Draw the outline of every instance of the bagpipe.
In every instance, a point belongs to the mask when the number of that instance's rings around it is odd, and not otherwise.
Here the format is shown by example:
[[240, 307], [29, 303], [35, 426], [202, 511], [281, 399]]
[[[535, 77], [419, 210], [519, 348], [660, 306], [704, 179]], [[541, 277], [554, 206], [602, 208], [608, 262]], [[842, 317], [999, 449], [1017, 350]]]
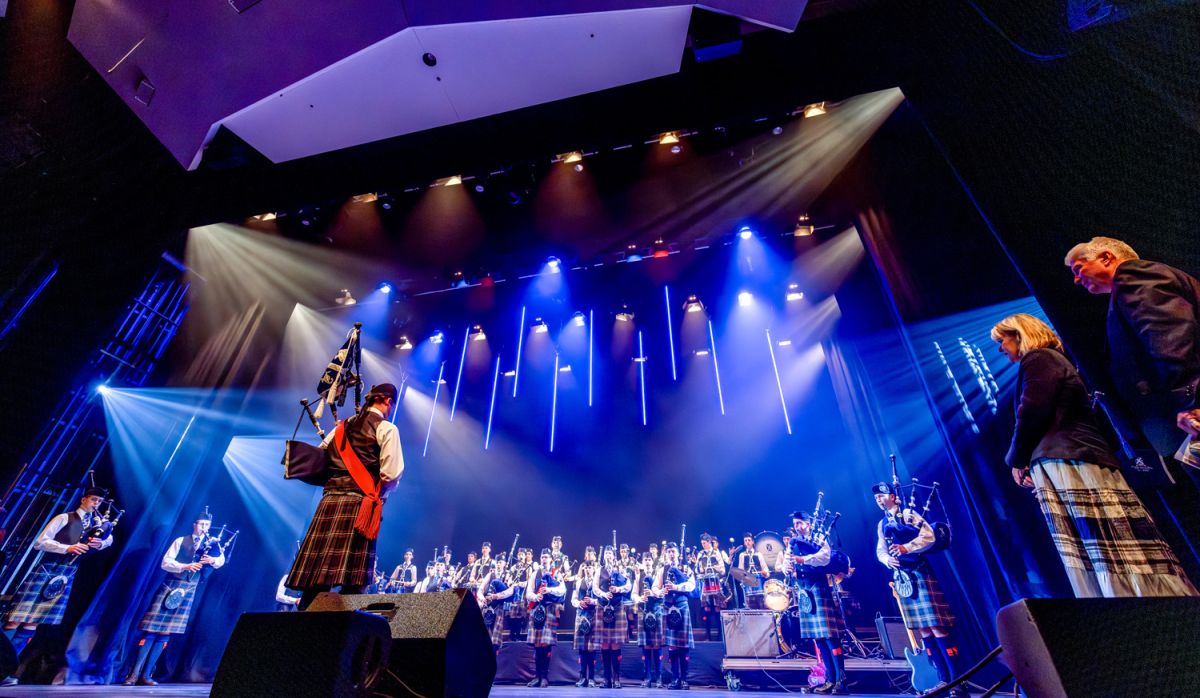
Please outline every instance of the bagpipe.
[[561, 604], [565, 599], [565, 595], [548, 593], [548, 589], [552, 586], [558, 586], [559, 581], [556, 576], [556, 568], [551, 568], [546, 574], [542, 574], [536, 593], [543, 596], [540, 601], [531, 602], [529, 608], [531, 621], [536, 629], [544, 627], [548, 618], [547, 606]]
[[[193, 553], [192, 564], [200, 563], [204, 556], [217, 557], [230, 551], [239, 531], [235, 530], [230, 533], [226, 525], [222, 525], [215, 535], [203, 534]], [[168, 593], [162, 604], [163, 608], [174, 611], [182, 605], [187, 595], [187, 591], [183, 588], [176, 588]], [[185, 581], [194, 580], [200, 574], [202, 582], [212, 572], [212, 568], [206, 564], [199, 571], [185, 570], [178, 576]], [[228, 532], [229, 538], [225, 538]]]
[[[888, 546], [905, 544], [920, 535], [921, 527], [910, 520], [909, 514], [916, 514], [918, 494], [925, 493], [920, 519], [930, 526], [934, 536], [934, 544], [919, 552], [896, 555], [901, 566], [893, 571], [893, 578], [897, 593], [903, 598], [911, 598], [916, 592], [914, 579], [910, 572], [923, 564], [927, 555], [947, 550], [952, 542], [952, 527], [946, 522], [945, 509], [938, 492], [940, 485], [937, 481], [925, 486], [916, 478], [911, 478], [911, 485], [902, 485], [898, 478], [895, 455], [891, 453], [890, 458], [892, 470], [892, 489], [903, 505], [899, 516], [887, 516], [883, 524], [883, 537]], [[929, 513], [936, 497], [941, 515], [939, 520], [931, 521]]]
[[[601, 613], [604, 624], [610, 626], [615, 624], [617, 612], [624, 604], [629, 595], [628, 592], [613, 592], [610, 599], [602, 595], [597, 598], [597, 602], [602, 609]], [[607, 550], [601, 547], [601, 569], [608, 571], [610, 586], [623, 586], [629, 581], [622, 570], [616, 557], [618, 548], [615, 528], [612, 532], [613, 544], [612, 548], [614, 560], [613, 564], [610, 568], [605, 561]], [[602, 574], [598, 570], [597, 574]]]
[[[92, 517], [92, 523], [83, 529], [78, 544], [86, 544], [93, 539], [104, 540], [110, 535], [124, 513], [124, 509], [118, 509], [112, 499], [105, 499]], [[62, 595], [70, 580], [70, 576], [74, 574], [74, 565], [85, 555], [93, 551], [90, 547], [82, 554], [73, 556], [66, 562], [67, 568], [66, 572], [58, 574], [46, 581], [42, 588], [41, 595], [45, 600], [53, 600]], [[93, 474], [89, 470], [89, 478]], [[102, 513], [99, 508], [104, 508]]]
[[[691, 592], [677, 591], [673, 589], [668, 590], [665, 601], [667, 608], [665, 621], [668, 627], [675, 629], [682, 627], [684, 622], [683, 614], [686, 610], [686, 601]], [[676, 586], [682, 585], [692, 578], [685, 568], [678, 565], [669, 563], [664, 566], [663, 573], [663, 579], [664, 585], [669, 584]], [[682, 525], [679, 547], [682, 555], [686, 533], [686, 524]]]

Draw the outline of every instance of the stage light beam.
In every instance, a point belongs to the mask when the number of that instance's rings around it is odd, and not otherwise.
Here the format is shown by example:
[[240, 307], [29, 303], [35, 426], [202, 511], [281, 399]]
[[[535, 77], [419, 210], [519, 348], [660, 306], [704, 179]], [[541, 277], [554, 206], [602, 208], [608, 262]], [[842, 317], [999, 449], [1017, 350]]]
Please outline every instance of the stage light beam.
[[490, 438], [492, 431], [495, 405], [498, 386], [498, 382], [500, 375], [500, 357], [498, 356], [495, 362], [493, 385], [489, 407], [488, 420], [485, 435], [484, 449], [488, 450], [490, 446]]
[[526, 307], [522, 305], [518, 335], [518, 344], [514, 368], [512, 374], [514, 379], [513, 388], [513, 398], [517, 397], [519, 382], [519, 372], [522, 354], [523, 344], [523, 339], [525, 328]]
[[643, 345], [643, 334], [639, 329], [638, 336], [638, 343], [639, 359], [638, 363], [642, 422], [643, 426], [647, 426], [646, 390], [645, 379], [645, 370], [646, 358]]

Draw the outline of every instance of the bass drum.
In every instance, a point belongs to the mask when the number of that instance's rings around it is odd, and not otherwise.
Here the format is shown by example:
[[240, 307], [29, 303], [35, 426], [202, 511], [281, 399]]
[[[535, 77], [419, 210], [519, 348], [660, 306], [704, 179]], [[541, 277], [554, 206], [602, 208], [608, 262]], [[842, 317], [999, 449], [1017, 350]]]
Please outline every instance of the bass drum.
[[791, 600], [789, 591], [786, 585], [781, 581], [777, 579], [768, 579], [764, 586], [764, 604], [767, 609], [778, 612], [784, 611], [791, 605]]
[[781, 654], [789, 654], [795, 650], [798, 642], [796, 635], [798, 628], [798, 619], [795, 607], [774, 614], [777, 633], [777, 641], [780, 648]]
[[770, 569], [764, 572], [768, 573], [776, 568], [784, 551], [782, 539], [776, 531], [762, 531], [755, 536], [755, 548], [758, 553], [762, 554]]

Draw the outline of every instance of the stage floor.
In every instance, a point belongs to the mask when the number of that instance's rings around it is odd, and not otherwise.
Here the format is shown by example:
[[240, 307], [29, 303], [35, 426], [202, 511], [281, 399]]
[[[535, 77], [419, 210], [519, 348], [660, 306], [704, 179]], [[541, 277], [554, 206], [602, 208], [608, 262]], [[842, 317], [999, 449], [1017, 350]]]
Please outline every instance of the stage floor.
[[[0, 696], [44, 696], [56, 698], [78, 697], [83, 698], [98, 698], [102, 696], [119, 696], [205, 697], [209, 695], [211, 684], [163, 684], [157, 687], [92, 686], [16, 686], [0, 688]], [[490, 695], [500, 698], [562, 698], [566, 696], [594, 696], [601, 693], [610, 693], [602, 689], [580, 689], [573, 686], [554, 686], [544, 689], [508, 686], [495, 686]], [[681, 693], [662, 689], [646, 689], [625, 687], [621, 689], [620, 698], [663, 698], [667, 695], [681, 695]], [[754, 698], [772, 695], [777, 696], [783, 691], [761, 692], [742, 690], [736, 695], [746, 698]], [[861, 698], [892, 698], [901, 694], [886, 694], [854, 693]], [[709, 694], [717, 692], [729, 694], [725, 688], [701, 688], [688, 691]]]

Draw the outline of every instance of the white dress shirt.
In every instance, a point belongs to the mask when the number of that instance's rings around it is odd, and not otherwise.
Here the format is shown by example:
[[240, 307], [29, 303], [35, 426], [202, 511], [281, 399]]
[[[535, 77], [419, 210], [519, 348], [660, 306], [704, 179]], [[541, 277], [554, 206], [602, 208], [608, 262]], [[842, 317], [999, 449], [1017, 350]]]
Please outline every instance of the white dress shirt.
[[[164, 555], [161, 562], [161, 568], [166, 571], [171, 573], [178, 574], [184, 571], [185, 565], [191, 563], [182, 563], [176, 560], [179, 551], [186, 536], [175, 539]], [[211, 564], [214, 569], [220, 568], [224, 564], [225, 560], [223, 550], [218, 556], [214, 557], [214, 562]], [[198, 545], [199, 541], [199, 536], [191, 536], [193, 540], [194, 545]]]
[[[910, 509], [901, 510], [898, 506], [886, 512], [889, 518], [899, 518], [905, 523], [916, 527], [919, 531], [918, 535], [910, 541], [901, 543], [910, 553], [918, 553], [932, 546], [935, 541], [935, 535], [933, 529], [921, 515]], [[888, 561], [891, 557], [888, 551], [888, 544], [885, 539], [883, 529], [884, 520], [881, 520], [877, 526], [877, 540], [876, 557], [882, 564], [889, 565]]]
[[289, 591], [285, 585], [287, 575], [285, 574], [280, 580], [277, 587], [275, 599], [276, 602], [282, 604], [296, 605], [300, 601], [299, 597], [293, 596], [288, 593]]
[[[65, 544], [58, 542], [54, 538], [68, 523], [70, 514], [64, 513], [53, 517], [39, 536], [33, 546], [38, 550], [51, 553], [66, 554], [68, 547], [75, 543]], [[75, 512], [83, 520], [85, 531], [90, 525], [93, 517], [99, 518], [97, 514], [93, 514], [79, 507]], [[101, 550], [109, 547], [114, 542], [111, 533], [101, 542]]]

